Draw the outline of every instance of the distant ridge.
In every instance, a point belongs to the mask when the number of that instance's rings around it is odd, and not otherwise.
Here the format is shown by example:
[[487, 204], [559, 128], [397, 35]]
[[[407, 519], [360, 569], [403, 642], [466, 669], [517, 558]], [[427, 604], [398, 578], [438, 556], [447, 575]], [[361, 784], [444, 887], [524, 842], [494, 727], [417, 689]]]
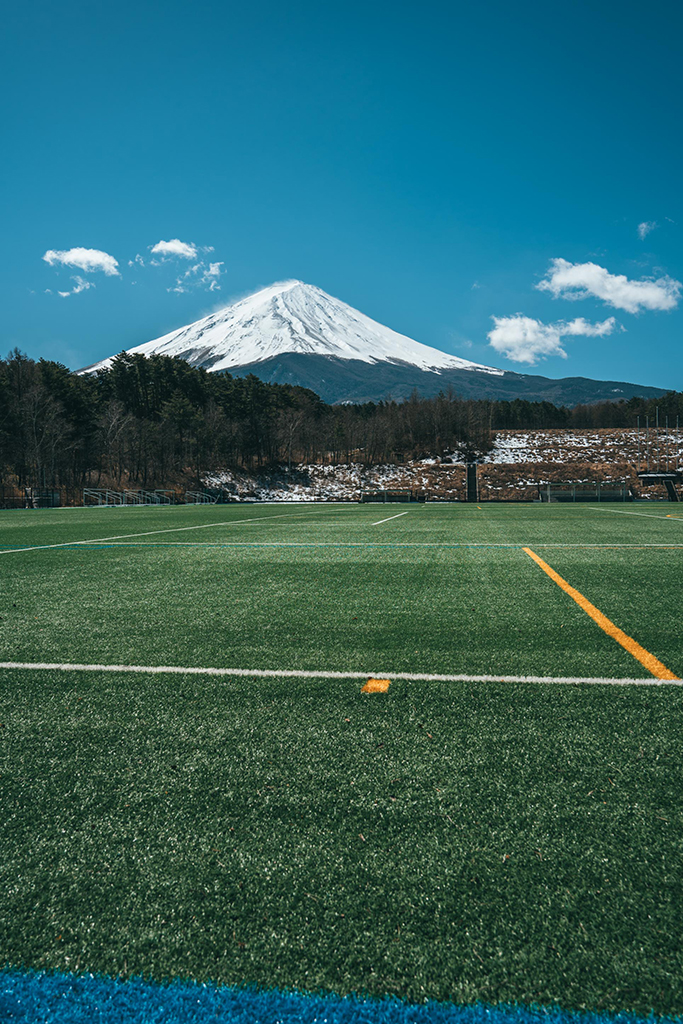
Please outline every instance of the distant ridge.
[[357, 403], [386, 400], [404, 401], [416, 390], [422, 397], [432, 397], [449, 390], [460, 397], [473, 399], [547, 401], [557, 405], [571, 406], [639, 397], [652, 398], [665, 395], [665, 389], [616, 381], [598, 381], [583, 377], [549, 378], [538, 375], [501, 371], [496, 375], [476, 370], [445, 369], [435, 373], [389, 363], [370, 365], [361, 362], [289, 353], [280, 357], [232, 369], [233, 376], [243, 376], [252, 373], [266, 382], [297, 385], [309, 388], [330, 404], [345, 402]]
[[[271, 285], [189, 325], [127, 351], [148, 356], [156, 354], [179, 357], [210, 372], [228, 371], [238, 377], [251, 373], [268, 382], [296, 384], [312, 389], [329, 403], [406, 399], [414, 390], [427, 397], [451, 389], [462, 397], [543, 400], [570, 405], [638, 396], [657, 397], [665, 390], [616, 381], [595, 381], [581, 377], [555, 380], [531, 374], [519, 374], [480, 364], [431, 348], [388, 328], [314, 286], [293, 280]], [[111, 365], [112, 356], [80, 371], [88, 374]]]

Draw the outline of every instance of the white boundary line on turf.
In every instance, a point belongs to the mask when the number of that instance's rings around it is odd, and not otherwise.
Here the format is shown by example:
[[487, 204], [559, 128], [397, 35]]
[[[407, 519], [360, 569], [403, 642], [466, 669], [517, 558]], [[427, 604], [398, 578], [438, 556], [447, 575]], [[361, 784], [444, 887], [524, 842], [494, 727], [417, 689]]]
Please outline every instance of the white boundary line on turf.
[[373, 525], [379, 525], [386, 522], [404, 515], [409, 514], [407, 510], [382, 520], [376, 522], [369, 525], [375, 526]]
[[488, 675], [387, 672], [374, 673], [319, 670], [252, 669], [208, 667], [116, 665], [55, 663], [0, 662], [0, 669], [13, 670], [79, 672], [94, 672], [220, 676], [229, 677], [350, 679], [366, 679], [374, 675], [395, 680], [445, 682], [498, 682], [521, 683], [658, 686], [683, 686], [683, 680], [666, 680], [655, 678], [565, 677], [522, 675]]
[[588, 510], [591, 511], [610, 512], [614, 514], [625, 514], [631, 516], [636, 516], [650, 518], [666, 519], [670, 521], [681, 521], [678, 517], [669, 515], [660, 515], [652, 513], [648, 514], [649, 513], [632, 512], [623, 510], [596, 507]]
[[[211, 547], [220, 548], [282, 547], [293, 548], [359, 548], [372, 547], [450, 549], [502, 549], [515, 550], [522, 549], [525, 545], [519, 542], [510, 543], [446, 542], [382, 542], [378, 541], [352, 542], [329, 542], [301, 541], [254, 542], [242, 541], [225, 542], [177, 541], [165, 543], [124, 542], [110, 543], [109, 547], [164, 548], [180, 547], [199, 548]], [[592, 543], [586, 543], [534, 543], [534, 548], [571, 549], [639, 550], [644, 549], [683, 550], [683, 543]], [[94, 541], [71, 542], [86, 547], [90, 545], [95, 546], [105, 541]], [[34, 550], [31, 548], [10, 548], [11, 551]], [[316, 523], [311, 525], [325, 525]]]
[[[173, 532], [178, 532], [227, 526], [239, 526], [262, 521], [271, 521], [281, 518], [290, 518], [296, 516], [306, 516], [314, 513], [304, 512], [298, 513], [285, 513], [273, 516], [263, 516], [235, 521], [228, 521], [172, 528], [168, 528], [130, 534], [83, 540], [62, 542], [53, 544], [11, 548], [0, 550], [0, 555], [12, 553], [20, 553], [29, 551], [51, 549], [63, 547], [72, 547], [78, 545], [97, 544], [112, 541], [125, 540], [133, 538]], [[341, 511], [337, 509], [333, 511]]]

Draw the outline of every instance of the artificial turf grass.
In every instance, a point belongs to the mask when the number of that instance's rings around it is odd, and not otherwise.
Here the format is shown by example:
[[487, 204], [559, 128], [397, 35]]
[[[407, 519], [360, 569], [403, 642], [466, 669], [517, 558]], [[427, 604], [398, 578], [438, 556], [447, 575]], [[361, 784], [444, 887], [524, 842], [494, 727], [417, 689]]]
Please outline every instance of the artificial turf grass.
[[465, 503], [441, 503], [411, 506], [407, 515], [374, 528], [371, 524], [393, 510], [382, 505], [360, 505], [348, 503], [201, 506], [88, 508], [81, 509], [0, 511], [0, 547], [70, 543], [120, 535], [141, 543], [182, 542], [317, 541], [509, 543], [533, 547], [533, 543], [683, 543], [680, 522], [666, 519], [666, 512], [676, 513], [678, 505], [660, 502], [633, 510], [583, 504], [486, 504], [479, 509]]
[[[585, 595], [678, 675], [683, 675], [683, 647], [677, 622], [678, 582], [682, 551], [619, 551], [542, 548], [548, 543], [635, 543], [679, 539], [680, 525], [651, 515], [611, 514], [609, 510], [567, 506], [423, 506], [378, 528], [369, 524], [387, 511], [384, 507], [320, 505], [305, 508], [218, 506], [159, 509], [44, 510], [0, 514], [0, 535], [4, 543], [60, 541], [157, 529], [172, 532], [143, 538], [137, 548], [68, 548], [15, 552], [3, 556], [3, 596], [0, 607], [0, 659], [10, 661], [63, 661], [206, 665], [235, 667], [526, 675], [647, 676], [647, 671], [607, 637], [517, 549], [397, 548], [156, 548], [158, 540], [211, 537], [211, 543], [250, 537], [268, 542], [526, 543], [539, 546], [541, 553], [579, 589], [587, 579]], [[620, 566], [628, 564], [628, 586]]]
[[680, 739], [683, 696], [677, 689], [394, 683], [387, 694], [365, 695], [351, 682], [221, 680], [3, 672], [2, 787], [0, 960], [27, 967], [261, 984], [292, 988], [461, 1001], [558, 1003], [565, 1007], [679, 1014], [683, 1008]]
[[4, 598], [0, 628], [0, 660], [13, 661], [208, 666], [396, 672], [647, 677], [646, 670], [588, 619], [519, 549], [371, 549], [360, 553], [355, 549], [134, 549], [25, 551], [4, 567]]
[[350, 511], [359, 522], [370, 523], [375, 516], [369, 511], [354, 504], [318, 503], [306, 505], [260, 505], [139, 506], [0, 511], [0, 549], [18, 547], [64, 545], [88, 541], [92, 543], [111, 543], [118, 538], [153, 544], [157, 541], [196, 541], [222, 539], [228, 541], [249, 540], [252, 534], [257, 537], [262, 529], [266, 535], [281, 526], [310, 522], [319, 524], [341, 522]]
[[555, 570], [597, 606], [605, 615], [657, 657], [679, 677], [683, 677], [683, 630], [680, 613], [681, 575], [683, 568], [683, 551], [662, 549], [629, 550], [617, 549], [595, 551], [588, 558], [586, 552], [575, 549], [545, 549], [542, 556]]

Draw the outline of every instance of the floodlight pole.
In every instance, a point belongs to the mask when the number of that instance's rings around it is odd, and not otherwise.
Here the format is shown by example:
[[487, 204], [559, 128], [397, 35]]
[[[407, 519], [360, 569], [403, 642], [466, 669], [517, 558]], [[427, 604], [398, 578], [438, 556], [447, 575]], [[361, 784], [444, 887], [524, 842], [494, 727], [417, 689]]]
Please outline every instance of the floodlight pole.
[[669, 420], [668, 415], [666, 415], [665, 422], [665, 436], [666, 440], [665, 444], [666, 458], [666, 472], [669, 473]]
[[641, 446], [640, 423], [640, 416], [637, 416], [637, 473], [641, 472], [640, 471], [641, 465]]

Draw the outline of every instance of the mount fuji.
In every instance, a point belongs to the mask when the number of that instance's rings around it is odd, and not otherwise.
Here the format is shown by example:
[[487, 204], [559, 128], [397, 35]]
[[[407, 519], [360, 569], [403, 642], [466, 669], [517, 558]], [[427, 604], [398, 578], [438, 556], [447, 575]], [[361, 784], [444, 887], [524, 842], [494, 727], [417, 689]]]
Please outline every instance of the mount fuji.
[[[251, 373], [268, 382], [300, 385], [317, 392], [326, 402], [402, 400], [416, 390], [425, 397], [450, 389], [462, 397], [547, 399], [560, 405], [665, 393], [660, 389], [580, 378], [550, 379], [534, 375], [519, 374], [472, 362], [427, 346], [390, 329], [316, 287], [292, 279], [265, 288], [187, 326], [128, 350], [130, 354], [175, 356], [211, 372], [227, 371], [239, 377]], [[81, 373], [92, 373], [110, 366], [114, 356], [83, 369]]]

